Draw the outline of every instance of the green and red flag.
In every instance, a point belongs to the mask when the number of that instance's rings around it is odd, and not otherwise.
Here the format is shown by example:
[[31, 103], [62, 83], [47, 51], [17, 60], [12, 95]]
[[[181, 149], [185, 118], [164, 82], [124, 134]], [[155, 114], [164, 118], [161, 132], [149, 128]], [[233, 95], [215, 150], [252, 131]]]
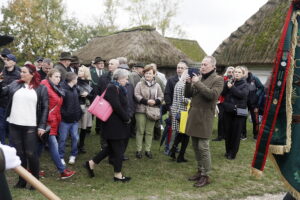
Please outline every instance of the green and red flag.
[[300, 0], [293, 0], [287, 14], [282, 33], [280, 39], [274, 64], [273, 72], [266, 100], [264, 113], [262, 123], [260, 127], [254, 157], [252, 163], [252, 173], [259, 176], [264, 169], [267, 157], [271, 158], [277, 170], [281, 176], [285, 184], [294, 197], [300, 200]]

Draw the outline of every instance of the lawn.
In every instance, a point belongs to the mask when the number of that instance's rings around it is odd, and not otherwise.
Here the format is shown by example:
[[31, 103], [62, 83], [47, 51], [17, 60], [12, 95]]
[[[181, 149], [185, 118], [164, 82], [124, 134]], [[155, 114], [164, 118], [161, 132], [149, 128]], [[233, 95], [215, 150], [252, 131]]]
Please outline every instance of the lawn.
[[[96, 177], [91, 179], [87, 175], [87, 173], [82, 166], [84, 162], [92, 157], [99, 150], [99, 136], [94, 134], [87, 137], [86, 141], [88, 153], [79, 155], [74, 166], [68, 166], [77, 172], [74, 176], [66, 180], [60, 180], [56, 169], [53, 163], [50, 159], [47, 151], [44, 152], [41, 161], [41, 169], [46, 172], [46, 177], [40, 180], [63, 200], [113, 200], [117, 199], [128, 200], [144, 200], [149, 199], [153, 200], [170, 199], [174, 200], [199, 199], [203, 200], [208, 199], [213, 200], [242, 198], [247, 196], [258, 195], [262, 195], [265, 193], [278, 193], [284, 191], [283, 186], [274, 170], [272, 165], [269, 160], [265, 168], [264, 176], [259, 180], [250, 175], [250, 167], [256, 142], [252, 138], [252, 128], [248, 123], [248, 139], [241, 142], [240, 149], [238, 154], [236, 160], [227, 160], [224, 156], [224, 141], [220, 142], [211, 142], [212, 162], [211, 184], [202, 188], [197, 188], [193, 187], [193, 182], [187, 181], [187, 177], [196, 173], [196, 164], [190, 142], [186, 155], [189, 162], [185, 163], [177, 163], [170, 160], [167, 156], [163, 154], [163, 147], [159, 152], [159, 142], [154, 140], [152, 150], [154, 158], [151, 160], [144, 156], [141, 160], [135, 159], [135, 138], [130, 140], [126, 154], [131, 160], [124, 162], [123, 170], [124, 175], [131, 176], [133, 180], [128, 183], [116, 183], [112, 181], [113, 173], [113, 169], [108, 163], [107, 159], [101, 162], [95, 170]], [[14, 200], [29, 200], [45, 199], [39, 192], [12, 188], [17, 181], [17, 176], [12, 172], [8, 172], [7, 177]], [[216, 135], [216, 121], [214, 125], [213, 139]]]

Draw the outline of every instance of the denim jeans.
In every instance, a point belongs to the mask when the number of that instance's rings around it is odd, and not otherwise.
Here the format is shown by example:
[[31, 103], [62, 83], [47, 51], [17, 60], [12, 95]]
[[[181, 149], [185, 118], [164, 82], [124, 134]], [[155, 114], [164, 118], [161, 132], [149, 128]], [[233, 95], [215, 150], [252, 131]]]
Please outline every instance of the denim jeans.
[[65, 167], [62, 163], [60, 157], [58, 149], [58, 143], [57, 139], [55, 135], [49, 135], [48, 141], [49, 149], [50, 154], [53, 161], [57, 168], [60, 173], [64, 173], [63, 172], [65, 168]]
[[71, 123], [67, 123], [62, 121], [59, 126], [59, 154], [61, 159], [63, 159], [65, 154], [65, 146], [66, 140], [70, 132], [72, 142], [71, 149], [71, 155], [76, 157], [78, 153], [78, 148], [77, 146], [79, 138], [78, 129], [78, 122]]
[[0, 107], [0, 142], [3, 144], [5, 144], [5, 139], [7, 135], [8, 137], [8, 123], [5, 118], [5, 108]]

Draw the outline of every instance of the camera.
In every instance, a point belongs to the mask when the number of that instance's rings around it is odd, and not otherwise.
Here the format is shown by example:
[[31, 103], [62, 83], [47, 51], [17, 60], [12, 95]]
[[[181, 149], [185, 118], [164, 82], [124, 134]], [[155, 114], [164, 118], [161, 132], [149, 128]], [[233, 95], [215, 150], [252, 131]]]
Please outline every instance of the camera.
[[188, 71], [188, 73], [191, 78], [196, 74], [196, 75], [200, 75], [200, 73], [199, 68], [189, 68]]

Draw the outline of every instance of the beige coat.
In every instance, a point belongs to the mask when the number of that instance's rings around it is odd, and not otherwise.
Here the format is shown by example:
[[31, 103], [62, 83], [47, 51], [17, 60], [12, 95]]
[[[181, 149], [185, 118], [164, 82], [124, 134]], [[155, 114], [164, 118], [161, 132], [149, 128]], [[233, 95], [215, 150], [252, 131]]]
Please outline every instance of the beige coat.
[[186, 133], [190, 136], [207, 139], [211, 136], [212, 132], [215, 109], [217, 100], [223, 89], [224, 82], [222, 77], [218, 76], [215, 72], [208, 77], [205, 81], [203, 78], [195, 84], [191, 84], [187, 83], [185, 89], [185, 97], [192, 97], [191, 103], [191, 107], [189, 112], [186, 129]]
[[159, 84], [155, 82], [152, 86], [149, 87], [146, 83], [144, 78], [142, 78], [140, 82], [139, 81], [135, 88], [135, 96], [138, 103], [136, 108], [136, 112], [139, 113], [145, 113], [146, 105], [142, 103], [141, 102], [142, 99], [149, 100], [149, 99], [158, 100], [161, 102], [163, 101], [163, 93], [161, 88]]

